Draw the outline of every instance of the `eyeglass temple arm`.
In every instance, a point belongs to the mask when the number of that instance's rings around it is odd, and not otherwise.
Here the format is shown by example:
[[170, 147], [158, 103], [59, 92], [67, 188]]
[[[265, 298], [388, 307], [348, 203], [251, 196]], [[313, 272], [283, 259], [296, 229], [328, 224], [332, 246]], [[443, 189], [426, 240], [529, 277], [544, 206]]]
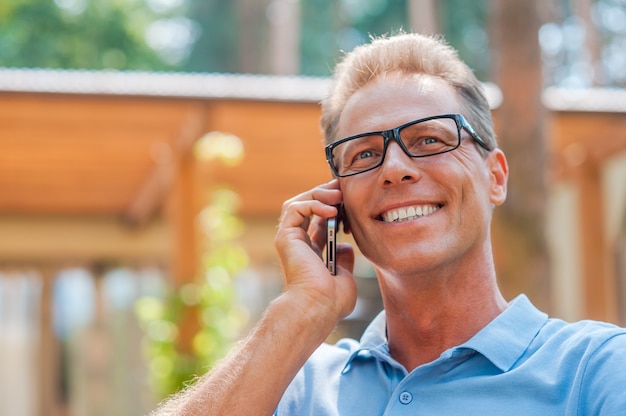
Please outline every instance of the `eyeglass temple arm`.
[[480, 137], [469, 123], [462, 117], [460, 117], [460, 119], [462, 127], [466, 129], [477, 143], [483, 148], [488, 151], [492, 150], [490, 146]]

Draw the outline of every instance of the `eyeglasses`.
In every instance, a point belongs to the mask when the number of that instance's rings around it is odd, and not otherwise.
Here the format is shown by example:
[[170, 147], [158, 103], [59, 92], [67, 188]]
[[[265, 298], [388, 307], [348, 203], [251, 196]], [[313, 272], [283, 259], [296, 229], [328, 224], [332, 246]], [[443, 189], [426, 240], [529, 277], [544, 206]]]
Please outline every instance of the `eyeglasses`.
[[388, 130], [364, 133], [338, 140], [326, 146], [326, 158], [334, 174], [339, 177], [347, 177], [375, 169], [382, 165], [390, 141], [394, 140], [408, 156], [415, 158], [431, 156], [452, 151], [460, 146], [462, 130], [466, 130], [475, 141], [483, 148], [488, 151], [493, 150], [478, 135], [464, 117], [459, 114], [445, 114], [419, 119]]

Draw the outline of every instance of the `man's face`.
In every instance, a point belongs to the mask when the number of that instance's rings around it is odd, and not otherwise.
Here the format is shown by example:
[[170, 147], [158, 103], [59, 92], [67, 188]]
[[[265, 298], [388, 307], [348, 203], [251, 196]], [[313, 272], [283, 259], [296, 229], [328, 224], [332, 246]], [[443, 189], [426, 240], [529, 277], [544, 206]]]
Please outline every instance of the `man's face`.
[[[353, 235], [361, 251], [378, 269], [398, 274], [409, 274], [452, 265], [461, 265], [488, 245], [492, 205], [500, 205], [505, 199], [507, 173], [506, 160], [500, 150], [493, 151], [484, 159], [467, 132], [463, 131], [461, 146], [454, 151], [424, 158], [412, 158], [405, 154], [396, 142], [390, 142], [383, 165], [371, 171], [340, 179], [344, 203]], [[408, 78], [398, 74], [376, 80], [356, 92], [346, 104], [338, 126], [338, 138], [367, 132], [389, 129], [414, 120], [435, 115], [462, 112], [455, 93], [443, 80], [430, 77]], [[399, 210], [416, 211], [415, 215], [401, 222], [389, 221]]]

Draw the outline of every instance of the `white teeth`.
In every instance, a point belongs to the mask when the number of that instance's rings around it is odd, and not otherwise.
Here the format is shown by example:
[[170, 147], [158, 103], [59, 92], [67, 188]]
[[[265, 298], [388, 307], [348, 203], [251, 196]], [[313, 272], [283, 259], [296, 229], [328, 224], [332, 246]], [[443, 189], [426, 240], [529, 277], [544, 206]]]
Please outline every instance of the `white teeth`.
[[403, 207], [396, 209], [388, 211], [381, 216], [385, 222], [400, 222], [405, 221], [432, 214], [441, 207], [434, 205], [416, 205], [418, 206]]

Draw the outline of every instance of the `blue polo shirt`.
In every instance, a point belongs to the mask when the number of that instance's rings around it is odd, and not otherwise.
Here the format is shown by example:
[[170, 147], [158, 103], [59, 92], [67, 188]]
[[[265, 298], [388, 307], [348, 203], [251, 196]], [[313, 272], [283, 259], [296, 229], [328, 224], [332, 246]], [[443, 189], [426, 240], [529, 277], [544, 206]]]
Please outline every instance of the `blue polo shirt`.
[[626, 329], [595, 321], [569, 323], [548, 317], [533, 306], [526, 296], [522, 295], [511, 302], [509, 307], [467, 342], [443, 352], [438, 359], [418, 367], [410, 373], [391, 357], [386, 339], [386, 323], [384, 311], [371, 322], [360, 341], [342, 340], [335, 345], [322, 345], [310, 358], [287, 389], [276, 411], [275, 415], [342, 415], [526, 415], [626, 415]]

